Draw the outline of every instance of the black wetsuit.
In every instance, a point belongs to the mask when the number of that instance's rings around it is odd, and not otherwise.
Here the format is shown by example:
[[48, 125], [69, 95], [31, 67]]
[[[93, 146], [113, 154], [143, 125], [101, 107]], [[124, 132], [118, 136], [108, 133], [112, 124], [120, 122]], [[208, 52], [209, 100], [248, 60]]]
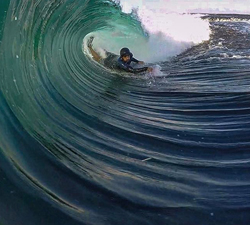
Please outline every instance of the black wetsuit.
[[105, 66], [111, 69], [116, 69], [121, 70], [132, 73], [138, 73], [147, 71], [148, 67], [138, 68], [134, 68], [130, 66], [131, 62], [135, 62], [137, 63], [139, 62], [137, 59], [133, 58], [133, 54], [131, 52], [130, 59], [128, 62], [124, 62], [120, 56], [119, 58], [119, 56], [109, 52], [106, 52], [107, 56], [103, 61], [104, 65]]

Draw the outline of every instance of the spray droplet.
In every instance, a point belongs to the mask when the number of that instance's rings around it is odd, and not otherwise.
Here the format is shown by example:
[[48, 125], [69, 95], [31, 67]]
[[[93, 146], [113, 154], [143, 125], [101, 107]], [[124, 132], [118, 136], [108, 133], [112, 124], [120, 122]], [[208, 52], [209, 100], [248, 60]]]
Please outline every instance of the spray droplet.
[[15, 17], [15, 20], [17, 20], [17, 17]]

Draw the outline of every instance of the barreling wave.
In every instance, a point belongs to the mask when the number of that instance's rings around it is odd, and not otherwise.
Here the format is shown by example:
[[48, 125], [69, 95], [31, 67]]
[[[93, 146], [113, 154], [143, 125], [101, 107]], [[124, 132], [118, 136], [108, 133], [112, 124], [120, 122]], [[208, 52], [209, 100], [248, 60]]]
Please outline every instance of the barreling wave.
[[[10, 2], [4, 27], [0, 53], [0, 106], [2, 110], [0, 117], [0, 134], [1, 174], [10, 182], [3, 187], [3, 205], [0, 223], [9, 224], [178, 224], [246, 224], [250, 219], [249, 173], [250, 157], [249, 147], [250, 121], [249, 93], [250, 87], [249, 71], [250, 16], [226, 15], [226, 20], [219, 15], [160, 14], [163, 22], [157, 29], [153, 11], [136, 11], [124, 14], [120, 5], [112, 1], [95, 0], [87, 1], [56, 0], [14, 1]], [[93, 61], [87, 53], [86, 40], [91, 35], [95, 35], [94, 46], [97, 50], [104, 49], [117, 53], [121, 47], [128, 46], [138, 58], [158, 66], [161, 70], [154, 74], [133, 75], [121, 74], [107, 70]], [[180, 32], [189, 25], [182, 37], [171, 24], [175, 24]], [[193, 22], [197, 24], [197, 29], [190, 30]], [[8, 208], [18, 200], [17, 208]], [[8, 213], [9, 209], [14, 213], [11, 219]], [[16, 213], [23, 207], [22, 216]], [[12, 190], [12, 197], [7, 197]]]

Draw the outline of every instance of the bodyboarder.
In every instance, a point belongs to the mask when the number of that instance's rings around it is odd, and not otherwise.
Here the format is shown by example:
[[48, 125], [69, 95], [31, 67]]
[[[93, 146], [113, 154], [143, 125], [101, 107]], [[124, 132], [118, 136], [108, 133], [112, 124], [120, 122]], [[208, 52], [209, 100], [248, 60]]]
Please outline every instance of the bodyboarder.
[[94, 60], [102, 64], [106, 67], [112, 69], [116, 69], [132, 73], [151, 72], [154, 70], [150, 67], [134, 68], [130, 65], [132, 61], [138, 64], [144, 64], [144, 62], [138, 60], [133, 57], [133, 55], [128, 48], [122, 48], [120, 51], [120, 56], [117, 55], [110, 52], [105, 52], [107, 57], [105, 58], [104, 58], [93, 49], [92, 44], [94, 37], [90, 37], [87, 44], [91, 54], [93, 56]]

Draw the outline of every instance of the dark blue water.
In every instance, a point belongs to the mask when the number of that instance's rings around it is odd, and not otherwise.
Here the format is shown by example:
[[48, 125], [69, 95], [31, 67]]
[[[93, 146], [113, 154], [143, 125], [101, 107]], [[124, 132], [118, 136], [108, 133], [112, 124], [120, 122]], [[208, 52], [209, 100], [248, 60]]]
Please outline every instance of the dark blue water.
[[123, 14], [119, 6], [111, 2], [98, 0], [88, 1], [33, 1], [1, 1], [0, 95], [0, 225], [125, 224], [164, 224], [241, 225], [250, 223], [250, 141], [250, 68], [250, 17], [238, 15], [209, 15], [202, 19], [209, 21], [211, 32], [210, 39], [187, 49], [180, 54], [157, 63], [161, 68], [161, 74], [134, 76], [117, 74], [104, 69], [90, 60], [82, 50], [83, 38], [91, 32], [109, 27], [108, 20], [122, 17], [129, 26], [135, 26], [142, 34], [140, 25], [133, 16]]

